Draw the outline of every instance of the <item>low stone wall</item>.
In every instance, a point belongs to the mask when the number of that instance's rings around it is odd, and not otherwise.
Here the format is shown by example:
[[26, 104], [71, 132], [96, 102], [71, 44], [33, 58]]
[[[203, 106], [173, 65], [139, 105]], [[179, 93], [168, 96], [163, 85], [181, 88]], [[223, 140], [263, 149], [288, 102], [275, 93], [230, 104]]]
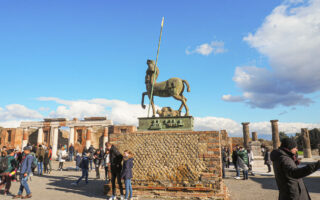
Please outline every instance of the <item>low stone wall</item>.
[[[135, 196], [146, 198], [169, 199], [169, 198], [178, 199], [228, 199], [226, 189], [222, 180], [221, 161], [220, 138], [219, 132], [213, 131], [143, 131], [130, 133], [114, 133], [109, 135], [110, 141], [122, 152], [127, 149], [131, 151], [135, 154], [134, 160], [133, 177], [132, 182]], [[105, 185], [105, 193], [110, 196], [110, 185]]]

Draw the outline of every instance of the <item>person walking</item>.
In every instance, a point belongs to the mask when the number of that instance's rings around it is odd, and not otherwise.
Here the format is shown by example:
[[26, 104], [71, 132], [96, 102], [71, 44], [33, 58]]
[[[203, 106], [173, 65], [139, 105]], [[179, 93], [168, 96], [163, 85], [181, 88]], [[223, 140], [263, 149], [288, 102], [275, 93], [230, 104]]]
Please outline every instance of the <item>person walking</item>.
[[222, 168], [222, 178], [225, 178], [225, 169], [227, 161], [227, 154], [225, 146], [223, 149], [222, 147], [221, 154]]
[[49, 160], [48, 164], [49, 166], [49, 175], [51, 173], [52, 169], [52, 149], [50, 145], [48, 148], [48, 156]]
[[[25, 155], [23, 159], [22, 163], [20, 167], [20, 186], [18, 194], [13, 197], [13, 199], [21, 198], [25, 199], [33, 197], [32, 196], [31, 191], [30, 191], [28, 183], [27, 183], [29, 175], [32, 171], [31, 166], [34, 158], [33, 157], [30, 153], [31, 149], [28, 147], [24, 147], [24, 153]], [[22, 195], [24, 188], [26, 191], [27, 195], [23, 197]]]
[[49, 159], [49, 150], [47, 150], [49, 149], [45, 150], [44, 161], [43, 159], [44, 173], [50, 174], [49, 173], [49, 168], [48, 170], [49, 161], [50, 157]]
[[77, 153], [75, 160], [76, 160], [76, 169], [78, 172], [80, 168], [81, 158], [80, 153]]
[[270, 173], [271, 171], [271, 163], [272, 165], [271, 156], [270, 158], [271, 153], [269, 148], [266, 148], [266, 151], [264, 157], [264, 164], [267, 165], [268, 169], [267, 173]]
[[4, 180], [3, 185], [4, 183], [6, 184], [5, 186], [4, 195], [6, 195], [10, 194], [10, 191], [12, 179], [11, 173], [15, 170], [18, 165], [17, 166], [17, 162], [14, 156], [14, 151], [15, 150], [11, 149], [7, 151], [8, 155], [7, 156], [8, 168], [4, 171], [3, 176]]
[[240, 179], [240, 173], [238, 165], [238, 152], [239, 148], [238, 150], [238, 145], [233, 148], [232, 157], [232, 162], [235, 168], [236, 172], [236, 176], [233, 178], [237, 179]]
[[88, 160], [89, 153], [86, 153], [83, 157], [81, 161], [80, 162], [79, 167], [80, 167], [82, 171], [82, 176], [76, 181], [78, 182], [72, 183], [70, 184], [76, 186], [77, 186], [84, 177], [85, 179], [85, 183], [88, 184], [88, 179], [89, 163], [89, 158]]
[[69, 147], [69, 161], [73, 161], [74, 149], [74, 147], [72, 143]]
[[43, 147], [41, 146], [43, 145], [39, 145], [37, 150], [36, 153], [36, 157], [38, 162], [37, 163], [38, 169], [37, 167], [38, 171], [38, 175], [42, 175], [43, 173], [43, 162], [45, 154], [45, 151]]
[[121, 178], [122, 164], [123, 157], [116, 147], [110, 143], [108, 142], [107, 141], [106, 146], [107, 150], [109, 150], [110, 158], [111, 177], [112, 187], [112, 197], [109, 198], [109, 200], [114, 200], [116, 197], [116, 188], [115, 183], [116, 179], [119, 186], [121, 196], [121, 200], [123, 200], [123, 187], [121, 182]]
[[300, 163], [297, 157], [297, 145], [296, 141], [292, 138], [286, 138], [281, 140], [281, 146], [277, 149], [272, 151], [270, 156], [272, 161], [276, 180], [279, 192], [279, 200], [309, 200], [311, 199], [302, 178], [307, 176], [320, 169], [320, 160], [317, 162], [309, 164], [303, 167], [297, 167]]
[[[132, 197], [132, 190], [131, 179], [133, 178], [132, 169], [134, 164], [133, 163], [134, 159], [133, 158], [133, 153], [128, 150], [127, 150], [125, 151], [124, 152], [124, 159], [123, 157], [124, 163], [123, 161], [123, 166], [121, 174], [121, 178], [124, 179], [125, 183], [125, 189], [126, 191], [125, 196], [125, 200], [131, 199]], [[129, 195], [130, 192], [130, 197]]]
[[94, 154], [94, 162], [96, 173], [96, 178], [99, 179], [100, 179], [100, 167], [102, 160], [103, 157], [102, 156], [100, 149], [99, 150], [98, 148]]
[[92, 171], [93, 167], [93, 161], [94, 157], [93, 157], [95, 150], [92, 144], [87, 151], [90, 153], [89, 156], [90, 171]]
[[239, 169], [240, 167], [243, 171], [243, 180], [248, 180], [248, 171], [249, 167], [248, 169], [249, 163], [248, 154], [246, 150], [241, 146], [240, 147], [238, 153], [237, 151], [238, 157], [237, 162]]

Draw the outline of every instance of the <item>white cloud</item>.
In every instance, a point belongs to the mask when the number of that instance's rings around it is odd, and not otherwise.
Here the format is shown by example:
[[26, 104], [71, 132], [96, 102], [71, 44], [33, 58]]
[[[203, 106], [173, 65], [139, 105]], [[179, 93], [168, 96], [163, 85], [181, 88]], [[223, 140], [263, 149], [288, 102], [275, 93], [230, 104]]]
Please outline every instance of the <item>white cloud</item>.
[[187, 55], [194, 54], [199, 54], [207, 56], [211, 54], [211, 53], [216, 54], [223, 53], [227, 51], [224, 46], [224, 42], [220, 41], [213, 41], [210, 43], [205, 43], [198, 46], [193, 50], [189, 50], [190, 47], [186, 49], [186, 53]]
[[233, 96], [229, 94], [228, 95], [224, 95], [222, 96], [222, 100], [230, 102], [241, 102], [245, 100], [245, 98], [241, 96]]
[[252, 47], [257, 49], [260, 53], [268, 57], [271, 69], [261, 68], [254, 66], [237, 67], [235, 71], [234, 80], [239, 88], [243, 90], [244, 94], [243, 96], [250, 105], [254, 107], [267, 108], [272, 108], [278, 105], [289, 106], [300, 105], [309, 106], [313, 101], [304, 95], [320, 91], [320, 69], [319, 65], [320, 61], [320, 0], [311, 0], [304, 4], [297, 5], [300, 1], [294, 1], [290, 0], [275, 8], [269, 16], [267, 16], [264, 22], [253, 35], [251, 32], [244, 40]]
[[30, 109], [23, 105], [17, 104], [9, 104], [11, 105], [7, 105], [5, 108], [1, 108], [0, 106], [0, 121], [8, 121], [22, 119], [38, 119], [43, 117], [40, 113], [34, 110]]

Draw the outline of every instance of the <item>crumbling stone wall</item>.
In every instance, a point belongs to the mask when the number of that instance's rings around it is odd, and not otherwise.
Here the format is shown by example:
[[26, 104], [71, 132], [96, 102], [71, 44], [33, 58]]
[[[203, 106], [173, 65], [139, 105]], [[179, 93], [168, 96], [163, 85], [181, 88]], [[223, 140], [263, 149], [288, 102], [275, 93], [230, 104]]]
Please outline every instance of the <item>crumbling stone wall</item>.
[[[162, 198], [166, 199], [171, 198], [178, 199], [183, 197], [187, 199], [197, 198], [214, 199], [227, 199], [226, 192], [226, 188], [222, 182], [220, 136], [219, 132], [213, 131], [149, 131], [145, 132], [113, 133], [109, 135], [110, 141], [118, 147], [121, 153], [128, 149], [135, 154], [134, 160], [133, 177], [132, 181], [135, 195], [153, 198]], [[110, 192], [107, 188], [106, 194]]]

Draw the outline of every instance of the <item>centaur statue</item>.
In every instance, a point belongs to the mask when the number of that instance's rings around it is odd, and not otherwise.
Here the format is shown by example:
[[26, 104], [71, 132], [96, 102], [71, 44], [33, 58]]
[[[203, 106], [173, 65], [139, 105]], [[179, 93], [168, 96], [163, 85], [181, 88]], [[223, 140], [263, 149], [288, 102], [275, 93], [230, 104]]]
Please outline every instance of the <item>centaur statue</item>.
[[[155, 109], [153, 97], [155, 96], [164, 97], [171, 97], [171, 96], [177, 100], [181, 101], [181, 105], [178, 111], [179, 111], [179, 115], [181, 116], [181, 111], [184, 106], [186, 111], [185, 116], [189, 116], [189, 110], [187, 105], [186, 104], [187, 99], [183, 96], [184, 88], [185, 88], [184, 83], [187, 87], [187, 91], [190, 92], [190, 87], [188, 82], [179, 78], [172, 78], [166, 81], [161, 82], [157, 83], [156, 81], [158, 77], [159, 73], [159, 69], [157, 65], [155, 68], [155, 62], [152, 60], [147, 60], [147, 62], [148, 68], [146, 72], [145, 81], [147, 92], [142, 93], [142, 100], [141, 104], [143, 109], [147, 108], [144, 104], [144, 95], [148, 95], [149, 98], [151, 102], [153, 114], [153, 117], [155, 117], [156, 111]], [[151, 100], [151, 96], [152, 84], [153, 86], [153, 95]], [[153, 85], [153, 81], [155, 81], [154, 83]]]

